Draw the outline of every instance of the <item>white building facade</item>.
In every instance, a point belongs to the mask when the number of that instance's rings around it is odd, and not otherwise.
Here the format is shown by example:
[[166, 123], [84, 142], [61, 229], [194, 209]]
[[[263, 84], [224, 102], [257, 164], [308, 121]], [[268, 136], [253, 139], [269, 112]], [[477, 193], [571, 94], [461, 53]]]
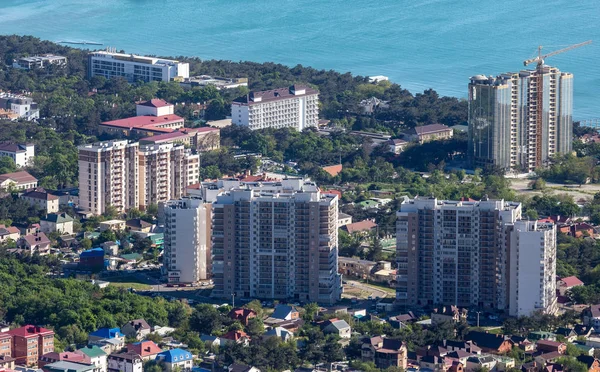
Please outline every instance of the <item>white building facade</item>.
[[0, 157], [5, 156], [12, 158], [18, 168], [27, 166], [32, 164], [35, 153], [35, 145], [31, 143], [24, 144], [4, 143], [0, 143]]
[[108, 79], [115, 77], [122, 77], [131, 83], [138, 81], [150, 82], [151, 81], [170, 81], [176, 78], [184, 79], [189, 77], [189, 64], [175, 60], [171, 60], [153, 57], [148, 57], [130, 54], [118, 53], [115, 51], [96, 51], [89, 54], [88, 77], [102, 76]]
[[169, 283], [184, 283], [195, 284], [210, 277], [210, 251], [211, 229], [211, 204], [205, 204], [201, 199], [189, 198], [169, 201], [163, 208], [165, 225], [164, 242], [163, 269]]
[[319, 92], [307, 87], [295, 85], [288, 88], [257, 92], [251, 92], [246, 96], [238, 98], [232, 102], [232, 123], [237, 125], [246, 126], [253, 130], [269, 128], [281, 128], [290, 127], [300, 131], [310, 127], [318, 127], [319, 103], [318, 96]]
[[509, 316], [528, 316], [537, 311], [550, 314], [556, 313], [557, 309], [556, 282], [556, 225], [549, 223], [542, 223], [535, 221], [516, 221], [510, 235], [510, 261]]

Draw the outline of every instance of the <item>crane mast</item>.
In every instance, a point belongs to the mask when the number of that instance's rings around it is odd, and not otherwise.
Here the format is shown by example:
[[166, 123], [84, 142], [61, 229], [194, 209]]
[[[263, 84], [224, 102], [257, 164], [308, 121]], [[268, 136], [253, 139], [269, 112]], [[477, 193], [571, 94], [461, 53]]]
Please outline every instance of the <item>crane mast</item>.
[[535, 62], [536, 64], [536, 123], [536, 141], [535, 148], [536, 152], [535, 163], [536, 168], [542, 166], [542, 142], [543, 120], [543, 98], [544, 86], [543, 88], [544, 78], [543, 73], [544, 61], [546, 58], [578, 48], [586, 45], [591, 44], [591, 40], [577, 44], [543, 55], [542, 54], [542, 46], [538, 46], [538, 55], [534, 58], [523, 61], [525, 67], [526, 66]]

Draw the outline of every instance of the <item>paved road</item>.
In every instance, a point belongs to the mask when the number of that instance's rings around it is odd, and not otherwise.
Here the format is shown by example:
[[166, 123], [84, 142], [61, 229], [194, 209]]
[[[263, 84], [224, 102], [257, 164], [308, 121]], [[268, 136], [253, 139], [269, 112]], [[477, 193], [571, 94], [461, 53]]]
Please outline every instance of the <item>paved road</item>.
[[[370, 297], [374, 298], [378, 297], [382, 298], [389, 297], [393, 297], [391, 293], [380, 288], [356, 281], [350, 280], [346, 280], [346, 284], [344, 286], [345, 292], [345, 297], [361, 297], [365, 298], [370, 296]], [[365, 294], [361, 296], [357, 296], [352, 293], [358, 290]]]

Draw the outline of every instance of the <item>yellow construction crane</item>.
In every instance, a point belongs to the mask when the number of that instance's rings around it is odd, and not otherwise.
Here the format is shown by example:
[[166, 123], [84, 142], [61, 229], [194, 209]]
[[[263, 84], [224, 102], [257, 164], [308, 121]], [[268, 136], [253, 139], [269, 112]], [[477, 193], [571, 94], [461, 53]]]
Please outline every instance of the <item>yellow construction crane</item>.
[[539, 168], [542, 164], [542, 150], [543, 104], [543, 72], [544, 60], [549, 57], [575, 49], [592, 43], [592, 40], [577, 44], [543, 55], [542, 54], [542, 46], [538, 46], [538, 55], [534, 58], [523, 61], [525, 66], [526, 66], [532, 63], [537, 63], [536, 72], [536, 157], [535, 166]]

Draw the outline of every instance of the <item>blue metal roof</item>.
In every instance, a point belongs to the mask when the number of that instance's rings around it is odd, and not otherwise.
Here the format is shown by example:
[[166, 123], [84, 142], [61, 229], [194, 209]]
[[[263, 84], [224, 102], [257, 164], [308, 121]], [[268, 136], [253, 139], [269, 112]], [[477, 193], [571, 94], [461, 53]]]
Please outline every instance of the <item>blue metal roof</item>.
[[101, 328], [95, 331], [90, 333], [90, 336], [94, 336], [103, 338], [108, 339], [110, 339], [118, 337], [123, 337], [123, 335], [121, 332], [120, 328], [116, 327], [118, 328]]
[[89, 250], [83, 251], [80, 255], [80, 257], [103, 257], [104, 255], [104, 250], [101, 248], [94, 248]]
[[157, 359], [163, 359], [167, 363], [177, 363], [193, 359], [192, 352], [178, 348], [170, 350], [161, 352], [157, 355]]

